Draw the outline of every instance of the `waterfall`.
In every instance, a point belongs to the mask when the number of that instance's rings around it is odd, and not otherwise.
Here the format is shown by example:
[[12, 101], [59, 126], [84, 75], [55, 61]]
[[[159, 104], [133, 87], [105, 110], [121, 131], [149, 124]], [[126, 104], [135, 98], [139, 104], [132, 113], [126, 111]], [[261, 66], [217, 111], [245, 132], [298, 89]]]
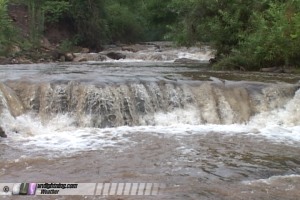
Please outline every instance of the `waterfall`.
[[7, 81], [0, 84], [0, 110], [7, 109], [11, 115], [15, 117], [28, 112], [32, 113], [39, 117], [44, 123], [60, 114], [66, 114], [73, 118], [76, 126], [85, 127], [96, 127], [100, 128], [124, 126], [171, 125], [183, 123], [184, 124], [198, 125], [203, 124], [242, 124], [249, 123], [250, 119], [263, 113], [273, 112], [273, 116], [277, 117], [281, 116], [282, 109], [286, 108], [285, 111], [291, 113], [290, 117], [296, 117], [289, 120], [299, 125], [299, 119], [298, 115], [292, 115], [292, 112], [297, 112], [298, 107], [299, 95], [297, 91], [300, 86], [289, 84], [273, 84], [249, 82], [250, 83], [243, 82], [201, 81], [190, 83], [184, 83], [161, 81], [148, 81], [116, 83], [88, 83], [73, 81], [32, 82], [28, 81], [14, 80], [16, 81]]

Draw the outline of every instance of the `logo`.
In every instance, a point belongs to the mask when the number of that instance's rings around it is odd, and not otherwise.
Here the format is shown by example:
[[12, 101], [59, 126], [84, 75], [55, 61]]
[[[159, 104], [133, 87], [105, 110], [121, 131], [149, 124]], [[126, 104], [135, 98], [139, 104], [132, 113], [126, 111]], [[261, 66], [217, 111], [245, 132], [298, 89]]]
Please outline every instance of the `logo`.
[[8, 186], [4, 186], [3, 188], [3, 192], [5, 192], [6, 193], [10, 191], [8, 190], [10, 190]]

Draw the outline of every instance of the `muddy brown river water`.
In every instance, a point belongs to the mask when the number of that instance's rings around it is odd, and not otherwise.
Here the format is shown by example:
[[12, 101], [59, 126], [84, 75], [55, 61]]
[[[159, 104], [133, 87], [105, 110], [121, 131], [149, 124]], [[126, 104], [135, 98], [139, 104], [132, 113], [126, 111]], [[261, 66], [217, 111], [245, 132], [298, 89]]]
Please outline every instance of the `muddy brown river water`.
[[[169, 62], [129, 62], [86, 63], [19, 65], [0, 66], [0, 100], [1, 119], [0, 124], [7, 133], [8, 138], [0, 138], [0, 183], [34, 182], [97, 183], [160, 183], [165, 185], [156, 196], [36, 196], [29, 197], [13, 196], [14, 199], [176, 199], [256, 199], [300, 199], [300, 76], [289, 74], [270, 74], [210, 71], [206, 63], [189, 65], [176, 64]], [[11, 199], [11, 196], [0, 196], [1, 199]]]

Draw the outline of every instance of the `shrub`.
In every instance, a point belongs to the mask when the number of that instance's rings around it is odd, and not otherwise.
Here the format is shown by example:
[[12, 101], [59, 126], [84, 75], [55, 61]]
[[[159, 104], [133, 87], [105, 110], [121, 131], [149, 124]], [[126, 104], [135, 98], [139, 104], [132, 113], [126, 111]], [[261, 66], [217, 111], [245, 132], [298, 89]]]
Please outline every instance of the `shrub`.
[[254, 57], [258, 66], [282, 66], [299, 65], [300, 49], [300, 0], [293, 0], [284, 4], [280, 3], [271, 3], [269, 8], [263, 13], [254, 13], [251, 24], [254, 29], [244, 36], [245, 40], [241, 43], [240, 48], [244, 54], [249, 55], [252, 51], [252, 57]]
[[128, 42], [135, 42], [140, 40], [143, 39], [143, 28], [137, 16], [132, 13], [129, 9], [129, 8], [118, 3], [110, 4], [107, 8], [107, 19], [111, 41]]
[[76, 29], [78, 42], [79, 45], [87, 46], [96, 50], [101, 49], [101, 44], [108, 42], [108, 30], [107, 23], [105, 19], [106, 15], [105, 11], [104, 0], [88, 0], [90, 1], [82, 0], [68, 0], [71, 6], [70, 10], [70, 14], [73, 21], [74, 28]]
[[46, 22], [53, 23], [58, 23], [61, 19], [69, 14], [69, 11], [71, 7], [70, 3], [66, 1], [45, 1], [45, 2], [42, 7], [45, 13], [45, 18]]

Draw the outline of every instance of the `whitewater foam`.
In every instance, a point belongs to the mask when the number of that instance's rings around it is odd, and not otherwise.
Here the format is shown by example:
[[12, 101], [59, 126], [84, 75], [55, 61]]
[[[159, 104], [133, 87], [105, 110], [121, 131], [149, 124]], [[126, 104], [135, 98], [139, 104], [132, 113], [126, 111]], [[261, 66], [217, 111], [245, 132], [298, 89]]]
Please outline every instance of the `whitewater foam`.
[[[7, 140], [0, 141], [15, 148], [20, 148], [27, 152], [44, 155], [58, 156], [62, 154], [67, 155], [78, 152], [103, 149], [109, 147], [115, 147], [119, 150], [135, 142], [130, 140], [130, 136], [140, 133], [152, 134], [165, 137], [179, 137], [193, 135], [204, 135], [212, 133], [216, 133], [226, 136], [230, 136], [239, 135], [245, 137], [252, 137], [266, 139], [272, 142], [300, 146], [300, 127], [298, 107], [299, 103], [300, 92], [298, 90], [295, 97], [288, 102], [283, 108], [279, 108], [268, 112], [263, 112], [258, 114], [251, 119], [249, 123], [220, 125], [214, 124], [203, 124], [200, 115], [199, 110], [192, 105], [185, 108], [178, 108], [168, 112], [157, 112], [151, 117], [146, 115], [140, 118], [140, 124], [149, 124], [152, 119], [152, 125], [143, 126], [123, 126], [112, 128], [90, 128], [91, 116], [87, 115], [82, 120], [81, 125], [86, 125], [87, 127], [82, 126], [78, 128], [78, 123], [73, 116], [66, 114], [58, 114], [51, 118], [45, 121], [41, 120], [39, 116], [32, 113], [28, 113], [15, 118], [5, 109], [2, 113], [2, 124], [8, 136]], [[135, 89], [137, 93], [147, 95], [142, 92], [145, 88], [135, 85]], [[140, 99], [149, 99], [145, 96], [141, 96]]]
[[42, 124], [40, 119], [31, 115], [23, 115], [16, 118], [13, 124], [5, 126], [6, 131], [9, 135], [8, 140], [2, 141], [8, 145], [17, 148], [22, 148], [26, 152], [30, 152], [39, 155], [53, 155], [51, 156], [66, 155], [81, 151], [86, 151], [103, 149], [107, 147], [115, 146], [116, 144], [121, 145], [121, 143], [127, 141], [127, 137], [122, 137], [124, 133], [120, 133], [116, 130], [110, 129], [111, 130], [92, 128], [80, 128], [73, 125], [74, 120], [67, 115], [61, 115], [56, 117], [45, 124]]
[[[102, 129], [98, 128], [78, 127], [74, 124], [74, 119], [67, 115], [61, 115], [43, 124], [39, 118], [26, 114], [13, 119], [13, 123], [7, 124], [5, 128], [8, 135], [8, 139], [0, 142], [18, 149], [22, 149], [29, 154], [55, 156], [69, 155], [78, 152], [104, 149], [110, 147], [114, 147], [117, 151], [121, 151], [125, 148], [136, 144], [130, 138], [135, 135], [140, 133], [157, 135], [159, 137], [181, 138], [186, 136], [195, 135], [206, 135], [212, 133], [216, 133], [220, 135], [231, 137], [237, 135], [244, 137], [253, 137], [262, 139], [266, 139], [270, 141], [300, 146], [300, 126], [293, 127], [269, 126], [259, 129], [254, 125], [239, 124], [223, 125], [208, 124], [204, 125], [194, 125], [188, 124], [175, 117], [179, 115], [172, 116], [168, 115], [164, 116], [159, 114], [156, 118], [157, 126], [146, 126], [130, 127], [126, 126], [113, 128], [106, 128]], [[195, 119], [191, 114], [191, 119]], [[180, 123], [175, 123], [178, 119]], [[189, 112], [185, 111], [187, 115]], [[183, 119], [186, 120], [183, 115]]]
[[[210, 48], [206, 46], [204, 47], [192, 47], [188, 48], [184, 47], [174, 48], [163, 48], [157, 49], [152, 47], [154, 46], [149, 46], [148, 48], [146, 47], [143, 49], [136, 52], [132, 52], [127, 50], [117, 50], [116, 52], [126, 56], [126, 58], [117, 60], [113, 60], [113, 59], [108, 58], [103, 62], [159, 62], [173, 62], [177, 59], [181, 59], [184, 58], [198, 61], [207, 62], [212, 58], [214, 57], [213, 52]], [[106, 54], [111, 51], [108, 50], [100, 53], [103, 55], [107, 55]]]
[[289, 181], [293, 179], [298, 180], [300, 180], [300, 175], [295, 174], [291, 174], [291, 175], [272, 176], [266, 179], [261, 179], [249, 181], [244, 181], [241, 183], [248, 185], [255, 185], [261, 183], [265, 184], [270, 185], [276, 182]]

